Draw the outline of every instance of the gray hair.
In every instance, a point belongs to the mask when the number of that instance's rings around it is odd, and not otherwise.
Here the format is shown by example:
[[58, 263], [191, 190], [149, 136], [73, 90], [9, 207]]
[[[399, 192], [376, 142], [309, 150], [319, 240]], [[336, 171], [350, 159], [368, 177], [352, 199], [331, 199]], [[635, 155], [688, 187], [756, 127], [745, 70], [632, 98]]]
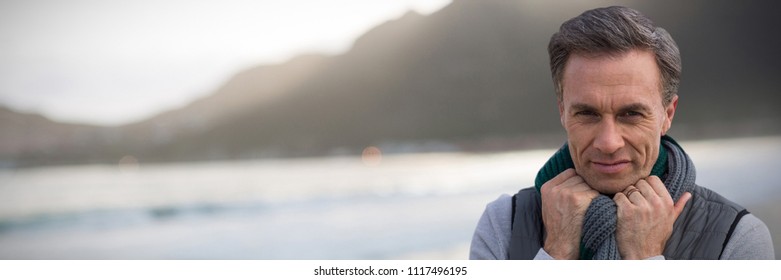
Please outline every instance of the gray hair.
[[563, 73], [569, 56], [573, 53], [600, 54], [621, 54], [635, 49], [650, 50], [655, 54], [656, 60], [661, 76], [661, 88], [663, 95], [663, 104], [668, 105], [677, 93], [680, 80], [681, 68], [680, 54], [677, 45], [667, 31], [659, 27], [654, 26], [653, 22], [635, 10], [625, 7], [614, 6], [590, 10], [563, 23], [559, 31], [552, 36], [548, 47], [551, 71], [558, 100], [562, 100], [563, 94]]

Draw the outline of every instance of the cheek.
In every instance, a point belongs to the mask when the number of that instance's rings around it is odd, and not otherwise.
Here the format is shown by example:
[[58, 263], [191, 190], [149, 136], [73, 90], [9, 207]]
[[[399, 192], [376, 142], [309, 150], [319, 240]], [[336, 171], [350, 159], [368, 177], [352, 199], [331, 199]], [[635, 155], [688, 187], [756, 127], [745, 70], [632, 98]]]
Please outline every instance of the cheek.
[[653, 126], [655, 131], [657, 131], [661, 133], [659, 134], [664, 134], [669, 128], [671, 123], [664, 109], [665, 108], [659, 108], [656, 113], [658, 117], [654, 118], [653, 123], [654, 124], [648, 124]]
[[649, 160], [649, 155], [658, 149], [660, 136], [661, 138], [660, 129], [657, 122], [649, 122], [648, 125], [634, 127], [634, 128], [626, 130], [626, 134], [625, 140], [632, 151], [637, 154], [642, 161], [645, 162]]
[[592, 129], [588, 126], [570, 122], [565, 126], [567, 133], [568, 142], [571, 154], [571, 155], [576, 162], [581, 158], [581, 156], [584, 152], [589, 146], [592, 141], [593, 137]]

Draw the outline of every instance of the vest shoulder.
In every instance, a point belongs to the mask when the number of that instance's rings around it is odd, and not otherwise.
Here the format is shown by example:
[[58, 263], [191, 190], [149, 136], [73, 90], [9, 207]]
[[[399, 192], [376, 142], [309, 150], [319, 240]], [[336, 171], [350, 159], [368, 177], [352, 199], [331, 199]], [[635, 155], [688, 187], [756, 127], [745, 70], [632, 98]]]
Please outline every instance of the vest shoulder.
[[519, 193], [515, 194], [517, 195], [521, 194], [526, 195], [533, 193], [539, 193], [534, 186], [529, 187], [523, 188], [517, 192]]
[[738, 212], [746, 209], [739, 204], [728, 199], [716, 192], [705, 187], [695, 185], [692, 191], [692, 203], [704, 206], [711, 206], [720, 205], [721, 207], [725, 207], [733, 211]]
[[514, 214], [517, 211], [530, 211], [540, 207], [541, 203], [541, 196], [534, 186], [522, 189], [512, 197], [512, 210]]
[[512, 211], [511, 238], [509, 243], [508, 254], [508, 259], [533, 259], [536, 254], [542, 246], [542, 242], [544, 234], [544, 225], [542, 224], [541, 205], [541, 196], [535, 187], [523, 188], [513, 196]]
[[674, 224], [672, 233], [668, 241], [664, 254], [667, 259], [719, 259], [726, 244], [729, 240], [736, 225], [740, 220], [742, 216], [748, 213], [742, 206], [725, 198], [714, 191], [695, 184], [691, 189], [692, 197]]

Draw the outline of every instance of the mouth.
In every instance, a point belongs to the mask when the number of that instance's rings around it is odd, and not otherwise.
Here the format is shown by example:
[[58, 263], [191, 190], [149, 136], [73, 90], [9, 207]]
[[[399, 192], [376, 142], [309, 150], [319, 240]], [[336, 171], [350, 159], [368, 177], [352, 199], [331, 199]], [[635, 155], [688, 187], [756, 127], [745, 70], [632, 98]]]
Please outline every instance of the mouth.
[[630, 166], [631, 161], [625, 160], [620, 161], [606, 162], [601, 162], [591, 161], [592, 165], [595, 170], [601, 173], [610, 174], [620, 173], [621, 172]]

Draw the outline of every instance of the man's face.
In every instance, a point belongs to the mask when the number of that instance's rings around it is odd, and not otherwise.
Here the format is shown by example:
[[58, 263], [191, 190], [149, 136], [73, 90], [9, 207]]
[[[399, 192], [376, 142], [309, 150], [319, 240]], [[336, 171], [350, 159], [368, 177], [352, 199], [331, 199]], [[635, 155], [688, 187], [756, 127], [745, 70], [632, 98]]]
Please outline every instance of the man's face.
[[634, 50], [623, 54], [613, 55], [586, 55], [572, 54], [565, 67], [563, 75], [563, 95], [559, 105], [562, 124], [567, 132], [569, 147], [577, 172], [591, 187], [604, 194], [614, 194], [650, 175], [651, 170], [658, 157], [661, 136], [665, 134], [670, 127], [677, 103], [677, 95], [667, 107], [663, 105], [660, 81], [661, 77], [653, 53], [649, 51]]

